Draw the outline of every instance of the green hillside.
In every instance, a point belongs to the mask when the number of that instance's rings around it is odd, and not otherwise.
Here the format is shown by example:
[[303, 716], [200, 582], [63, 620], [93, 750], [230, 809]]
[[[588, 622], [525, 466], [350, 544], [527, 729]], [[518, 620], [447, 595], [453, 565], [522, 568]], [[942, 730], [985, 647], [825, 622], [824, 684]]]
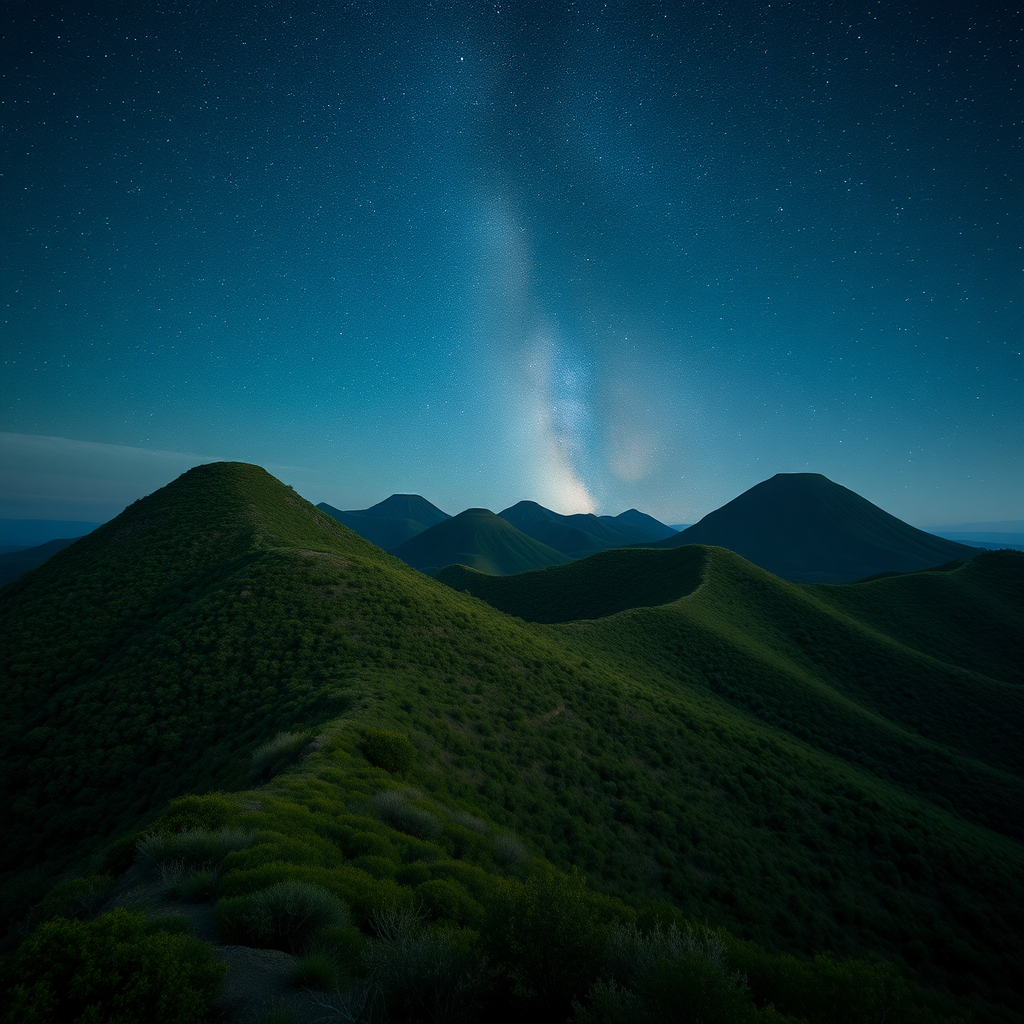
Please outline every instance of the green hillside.
[[497, 577], [459, 565], [448, 566], [435, 577], [456, 590], [466, 591], [505, 612], [535, 622], [549, 623], [602, 617], [631, 608], [664, 604], [690, 593], [702, 582], [709, 549], [696, 545], [664, 552], [644, 549], [621, 549], [602, 552], [581, 560], [544, 570]]
[[486, 509], [468, 509], [454, 517], [439, 523], [408, 541], [392, 549], [393, 554], [421, 571], [433, 574], [448, 565], [463, 564], [485, 573], [496, 574], [518, 573], [566, 562], [567, 556], [526, 535], [505, 520]]
[[[14, 938], [55, 912], [90, 917], [144, 877], [215, 911], [222, 942], [331, 953], [336, 965], [379, 986], [394, 1019], [421, 1019], [380, 958], [423, 948], [465, 982], [458, 997], [484, 1020], [675, 1020], [700, 992], [710, 1021], [934, 1021], [970, 1010], [981, 1020], [1012, 1021], [1022, 1008], [1015, 951], [1022, 920], [1020, 693], [1010, 673], [1022, 558], [996, 552], [942, 577], [994, 621], [987, 662], [974, 666], [956, 614], [943, 619], [944, 648], [913, 615], [887, 616], [903, 577], [851, 588], [799, 588], [717, 548], [620, 552], [496, 581], [519, 601], [517, 618], [421, 574], [354, 535], [255, 466], [219, 464], [195, 469], [0, 592], [5, 707], [2, 764], [4, 914]], [[332, 909], [316, 932], [287, 931], [269, 909], [283, 881], [314, 885], [349, 907], [351, 928]], [[549, 624], [523, 621], [552, 577], [567, 600], [560, 614], [603, 617]], [[34, 970], [31, 941], [8, 964], [18, 985]], [[638, 964], [642, 945], [654, 974], [621, 967], [627, 946]], [[91, 882], [66, 881], [26, 918], [54, 881], [92, 872]], [[729, 929], [714, 940], [687, 921]], [[849, 589], [862, 606], [844, 606], [832, 593]], [[561, 618], [550, 591], [545, 616]], [[891, 961], [905, 981], [870, 957]]]

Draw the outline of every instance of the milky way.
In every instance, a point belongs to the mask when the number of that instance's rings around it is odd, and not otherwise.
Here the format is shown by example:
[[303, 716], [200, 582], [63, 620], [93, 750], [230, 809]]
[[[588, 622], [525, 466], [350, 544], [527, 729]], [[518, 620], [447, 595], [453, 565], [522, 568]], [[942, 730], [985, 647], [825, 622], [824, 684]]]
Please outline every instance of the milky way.
[[[395, 491], [418, 491], [449, 511], [533, 498], [562, 511], [644, 509], [670, 522], [691, 521], [774, 472], [820, 471], [903, 518], [920, 524], [1024, 517], [1022, 348], [1021, 16], [1009, 7], [791, 3], [361, 3], [106, 3], [81, 11], [45, 4], [7, 5], [2, 70], [4, 144], [0, 229], [4, 310], [1, 338], [4, 516], [108, 517], [173, 465], [229, 457], [265, 464], [314, 501], [361, 508]], [[105, 491], [69, 479], [68, 459], [81, 476], [123, 477]], [[139, 450], [158, 452], [146, 477]]]

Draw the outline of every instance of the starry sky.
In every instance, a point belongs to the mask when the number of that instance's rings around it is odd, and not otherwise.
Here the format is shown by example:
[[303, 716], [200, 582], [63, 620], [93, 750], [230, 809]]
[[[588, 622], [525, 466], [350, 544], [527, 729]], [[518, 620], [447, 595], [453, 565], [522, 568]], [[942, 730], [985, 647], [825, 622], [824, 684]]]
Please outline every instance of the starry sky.
[[821, 472], [915, 525], [1024, 518], [1024, 250], [1021, 58], [1024, 20], [1014, 5], [790, 2], [403, 2], [399, 0], [161, 0], [68, 4], [16, 0], [4, 5], [0, 78], [3, 153], [0, 183], [0, 361], [0, 517], [103, 520], [196, 463], [230, 457], [263, 465], [312, 501], [360, 509], [394, 492], [419, 492], [449, 512], [531, 498], [562, 512], [642, 509], [670, 523], [691, 522], [776, 472]]

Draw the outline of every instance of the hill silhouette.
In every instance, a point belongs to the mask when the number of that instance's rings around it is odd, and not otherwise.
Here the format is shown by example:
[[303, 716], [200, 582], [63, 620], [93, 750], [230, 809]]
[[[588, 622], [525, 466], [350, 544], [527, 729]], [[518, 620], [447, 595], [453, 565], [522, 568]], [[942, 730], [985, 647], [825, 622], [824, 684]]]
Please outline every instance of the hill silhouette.
[[433, 573], [451, 564], [464, 564], [485, 573], [498, 574], [516, 573], [557, 564], [566, 561], [565, 556], [537, 541], [486, 509], [469, 509], [434, 526], [392, 550], [393, 554], [421, 571]]
[[619, 528], [592, 514], [561, 515], [533, 501], [522, 501], [500, 512], [499, 516], [527, 535], [541, 543], [572, 558], [584, 557], [597, 551], [635, 543], [640, 535], [634, 527]]
[[791, 582], [848, 583], [885, 572], [907, 572], [974, 557], [978, 550], [925, 533], [905, 523], [851, 491], [819, 474], [778, 474], [752, 488], [673, 537], [656, 543], [658, 547], [672, 547], [695, 543], [716, 545], [735, 551], [756, 564]]
[[600, 516], [599, 518], [615, 528], [624, 532], [635, 532], [638, 540], [645, 541], [654, 541], [668, 538], [675, 535], [678, 531], [647, 514], [634, 508], [626, 511], [616, 516]]
[[7, 553], [0, 553], [0, 586], [10, 583], [26, 573], [47, 561], [51, 556], [74, 542], [76, 538], [50, 540], [42, 544]]
[[[5, 713], [0, 723], [0, 892], [12, 942], [48, 915], [87, 916], [146, 886], [190, 898], [223, 943], [294, 949], [289, 938], [256, 932], [251, 912], [281, 882], [302, 882], [347, 903], [354, 926], [325, 928], [310, 939], [356, 972], [387, 950], [385, 908], [415, 907], [439, 963], [486, 962], [492, 978], [479, 1019], [565, 1019], [606, 967], [598, 941], [609, 929], [704, 922], [722, 930], [719, 966], [700, 976], [715, 993], [738, 970], [748, 978], [741, 1009], [718, 1018], [819, 1023], [878, 1020], [891, 993], [905, 1019], [923, 1024], [973, 1012], [979, 1021], [1010, 1021], [1023, 1007], [1015, 953], [1023, 902], [1020, 629], [1024, 555], [987, 553], [958, 568], [835, 588], [791, 585], [720, 547], [619, 550], [516, 577], [464, 577], [519, 593], [518, 618], [420, 573], [346, 529], [258, 467], [227, 463], [195, 468], [0, 592]], [[544, 991], [528, 983], [545, 965], [581, 964], [579, 975], [549, 974]], [[523, 621], [547, 603], [548, 617], [597, 616], [547, 624]], [[624, 997], [642, 1018], [648, 989]], [[870, 958], [888, 958], [911, 982]]]
[[365, 510], [339, 510], [323, 501], [316, 506], [369, 541], [386, 550], [397, 546], [436, 524], [451, 517], [419, 495], [409, 494], [394, 494]]

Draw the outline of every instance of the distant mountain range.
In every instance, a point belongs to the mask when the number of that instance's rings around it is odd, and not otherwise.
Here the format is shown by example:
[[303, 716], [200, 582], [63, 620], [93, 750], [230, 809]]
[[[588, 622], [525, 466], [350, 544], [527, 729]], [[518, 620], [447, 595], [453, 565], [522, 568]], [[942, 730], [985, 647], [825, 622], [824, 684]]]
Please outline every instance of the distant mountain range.
[[78, 538], [65, 538], [48, 541], [42, 544], [9, 552], [0, 553], [0, 586], [15, 580], [25, 573], [47, 561], [52, 555], [73, 543]]
[[39, 519], [0, 519], [0, 548], [24, 548], [33, 547], [58, 539], [73, 539], [88, 534], [102, 524], [97, 522]]
[[[961, 538], [977, 546], [918, 530], [820, 474], [778, 474], [752, 488], [681, 532], [634, 508], [615, 516], [564, 515], [525, 499], [496, 514], [484, 509], [469, 509], [454, 518], [418, 494], [395, 494], [364, 510], [340, 510], [323, 501], [316, 507], [364, 538], [430, 575], [458, 563], [488, 574], [513, 574], [556, 565], [612, 549], [650, 545], [663, 548], [695, 544], [723, 546], [788, 581], [807, 583], [848, 583], [886, 573], [915, 571], [970, 558], [982, 547], [1014, 546], [1020, 535], [992, 533]], [[0, 580], [7, 582], [46, 558], [46, 548], [17, 560], [0, 554]], [[1016, 523], [993, 523], [989, 526], [1011, 527]]]
[[393, 549], [391, 553], [414, 567], [432, 575], [447, 565], [460, 564], [491, 574], [512, 574], [559, 564], [569, 561], [567, 556], [524, 533], [505, 519], [485, 509], [469, 509], [434, 526]]
[[892, 516], [854, 492], [819, 474], [778, 474], [752, 488], [683, 531], [655, 545], [662, 548], [697, 543], [725, 547], [786, 580], [805, 583], [847, 583], [885, 572], [910, 572], [974, 557], [976, 549], [923, 532]]
[[421, 496], [412, 494], [394, 494], [368, 509], [341, 511], [322, 501], [316, 506], [361, 536], [386, 550], [396, 547], [427, 529], [452, 517]]

